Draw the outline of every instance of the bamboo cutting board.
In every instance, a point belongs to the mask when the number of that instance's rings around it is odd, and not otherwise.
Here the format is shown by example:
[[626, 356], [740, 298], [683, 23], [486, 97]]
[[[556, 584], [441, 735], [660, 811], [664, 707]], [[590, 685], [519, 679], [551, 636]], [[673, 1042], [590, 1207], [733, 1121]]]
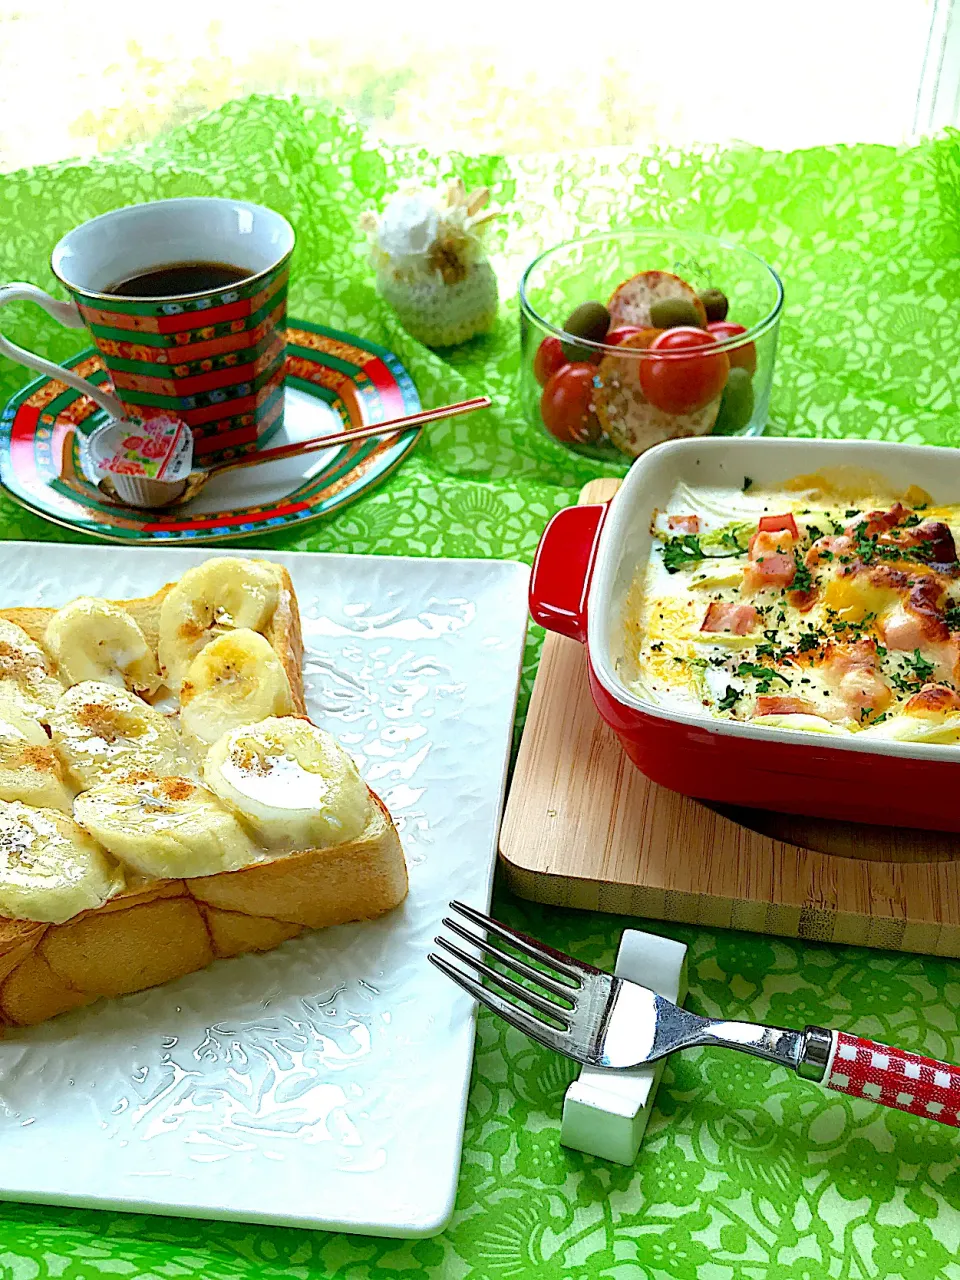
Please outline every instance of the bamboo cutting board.
[[[623, 753], [613, 733], [600, 718], [590, 697], [583, 646], [549, 632], [545, 639], [501, 832], [500, 855], [509, 885], [520, 896], [545, 903], [765, 933], [960, 957], [960, 836], [709, 806], [650, 783]], [[617, 490], [617, 480], [597, 480], [585, 487], [580, 502], [606, 501]]]

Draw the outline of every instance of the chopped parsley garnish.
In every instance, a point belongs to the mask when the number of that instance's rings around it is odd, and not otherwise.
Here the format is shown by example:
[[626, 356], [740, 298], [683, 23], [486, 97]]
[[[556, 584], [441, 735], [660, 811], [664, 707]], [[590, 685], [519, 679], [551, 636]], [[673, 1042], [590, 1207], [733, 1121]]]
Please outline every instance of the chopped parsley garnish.
[[844, 526], [839, 522], [831, 517], [828, 517], [832, 526], [833, 532], [836, 535], [842, 535], [844, 532]]
[[794, 555], [794, 559], [796, 568], [793, 580], [791, 584], [791, 590], [806, 591], [810, 590], [813, 584], [812, 576], [809, 569], [804, 565], [800, 558], [797, 550], [795, 548]]
[[951, 631], [960, 629], [960, 604], [951, 604], [946, 608], [944, 620], [947, 626]]
[[825, 549], [818, 549], [817, 553], [820, 560], [827, 562], [832, 561], [834, 558], [833, 552]]
[[664, 647], [664, 642], [660, 641], [660, 642], [653, 643], [650, 647], [652, 652], [661, 652]]
[[845, 518], [850, 519], [859, 515], [860, 513], [858, 509], [849, 509], [844, 512]]
[[741, 698], [742, 693], [733, 687], [728, 685], [723, 695], [717, 704], [719, 711], [732, 711], [736, 703]]
[[882, 712], [874, 719], [873, 724], [879, 724], [887, 719], [887, 712]]
[[935, 664], [923, 658], [919, 649], [915, 649], [912, 657], [901, 655], [903, 664], [901, 669], [892, 673], [890, 679], [897, 690], [906, 693], [911, 693], [916, 691], [918, 685], [923, 685], [930, 680], [935, 670]]
[[744, 476], [743, 480], [742, 489], [743, 492], [747, 492], [751, 488], [753, 484], [753, 479], [748, 476]]
[[868, 537], [858, 530], [856, 532], [856, 541], [854, 549], [855, 555], [866, 564], [871, 562], [877, 552], [878, 548], [876, 536]]
[[[897, 531], [893, 531], [894, 542], [880, 543], [877, 535], [866, 536], [859, 527], [854, 533], [855, 538], [854, 555], [867, 565], [877, 559], [883, 559], [897, 561], [909, 560], [924, 563], [930, 561], [932, 554], [932, 541], [928, 539], [921, 539], [916, 543], [904, 545], [897, 541], [899, 535]], [[841, 563], [847, 563], [846, 557], [840, 556]]]
[[788, 648], [779, 648], [772, 643], [764, 642], [756, 645], [756, 651], [758, 656], [771, 658], [775, 662], [780, 662], [784, 660], [790, 652]]
[[662, 557], [664, 566], [669, 573], [673, 574], [684, 568], [701, 561], [706, 558], [701, 546], [699, 538], [691, 533], [677, 537], [668, 538], [663, 545]]
[[769, 693], [773, 680], [781, 680], [785, 686], [790, 687], [791, 681], [773, 668], [765, 665], [746, 662], [741, 662], [737, 668], [737, 675], [743, 678], [751, 677], [756, 680], [759, 693]]
[[668, 538], [663, 542], [662, 555], [663, 564], [668, 573], [672, 574], [710, 558], [729, 558], [742, 554], [742, 549], [738, 543], [735, 534], [727, 532], [721, 538], [722, 544], [730, 547], [731, 551], [719, 552], [704, 552], [699, 535], [690, 534]]
[[816, 633], [811, 631], [800, 635], [797, 647], [801, 653], [809, 651], [818, 648], [821, 642], [821, 638]]
[[807, 532], [812, 542], [813, 541], [817, 541], [823, 536], [822, 531], [818, 526], [811, 524], [807, 525]]
[[907, 666], [911, 668], [915, 678], [921, 683], [925, 683], [929, 681], [935, 670], [935, 664], [923, 658], [919, 649], [915, 649], [912, 658], [905, 659]]
[[845, 639], [855, 640], [861, 638], [863, 634], [875, 620], [877, 616], [875, 612], [866, 613], [860, 621], [851, 621], [839, 620], [835, 611], [827, 610], [836, 635], [841, 636]]

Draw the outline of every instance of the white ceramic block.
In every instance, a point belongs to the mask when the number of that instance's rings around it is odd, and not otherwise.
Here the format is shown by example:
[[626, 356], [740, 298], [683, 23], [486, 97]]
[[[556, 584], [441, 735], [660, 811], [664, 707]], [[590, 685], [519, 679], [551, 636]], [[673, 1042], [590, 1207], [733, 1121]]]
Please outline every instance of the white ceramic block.
[[[664, 1065], [662, 1061], [655, 1064], [617, 1072], [583, 1067], [578, 1079], [569, 1086], [564, 1101], [560, 1140], [565, 1146], [621, 1164], [632, 1164], [635, 1160], [644, 1134]], [[686, 945], [637, 930], [625, 930], [622, 937], [615, 969], [617, 976], [639, 982], [666, 998], [682, 1004], [687, 992]]]

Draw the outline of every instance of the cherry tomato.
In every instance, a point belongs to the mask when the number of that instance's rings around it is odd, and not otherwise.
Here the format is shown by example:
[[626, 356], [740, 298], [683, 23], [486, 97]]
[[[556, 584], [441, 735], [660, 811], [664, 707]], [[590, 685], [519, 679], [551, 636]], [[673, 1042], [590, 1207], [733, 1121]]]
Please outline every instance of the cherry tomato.
[[540, 385], [544, 386], [552, 375], [568, 361], [563, 353], [559, 337], [549, 336], [542, 341], [537, 350], [534, 361], [534, 374]]
[[596, 440], [602, 431], [594, 409], [594, 386], [595, 366], [585, 361], [563, 366], [551, 376], [544, 388], [541, 399], [541, 416], [549, 432], [559, 440], [568, 443], [584, 443]]
[[643, 330], [635, 326], [625, 325], [610, 330], [603, 340], [605, 345], [618, 345], [626, 339], [639, 333]]
[[[650, 357], [642, 359], [639, 372], [640, 386], [648, 401], [663, 412], [686, 415], [699, 411], [721, 394], [729, 372], [729, 360], [724, 352], [706, 353], [702, 349], [715, 346], [717, 338], [702, 329], [684, 326], [665, 331], [654, 339], [650, 347]], [[664, 352], [665, 359], [654, 358], [656, 352]]]
[[[742, 367], [752, 376], [756, 369], [757, 361], [755, 343], [749, 343], [738, 347], [729, 349], [727, 353], [731, 367]], [[707, 330], [714, 335], [719, 342], [747, 333], [747, 329], [743, 326], [729, 321], [717, 321], [707, 324]]]

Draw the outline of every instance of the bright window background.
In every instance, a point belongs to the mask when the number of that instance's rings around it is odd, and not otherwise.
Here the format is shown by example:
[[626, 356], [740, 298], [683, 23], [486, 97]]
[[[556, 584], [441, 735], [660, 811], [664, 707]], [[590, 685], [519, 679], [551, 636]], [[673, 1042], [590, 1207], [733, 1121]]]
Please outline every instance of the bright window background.
[[574, 5], [571, 0], [487, 0], [469, 5], [445, 0], [246, 0], [0, 0], [0, 168], [11, 169], [140, 142], [247, 92], [298, 93], [346, 105], [387, 140], [413, 140], [438, 149], [555, 150], [603, 145], [743, 141], [782, 149], [848, 141], [904, 142], [911, 135], [933, 0], [685, 0], [681, 3], [626, 0]]

